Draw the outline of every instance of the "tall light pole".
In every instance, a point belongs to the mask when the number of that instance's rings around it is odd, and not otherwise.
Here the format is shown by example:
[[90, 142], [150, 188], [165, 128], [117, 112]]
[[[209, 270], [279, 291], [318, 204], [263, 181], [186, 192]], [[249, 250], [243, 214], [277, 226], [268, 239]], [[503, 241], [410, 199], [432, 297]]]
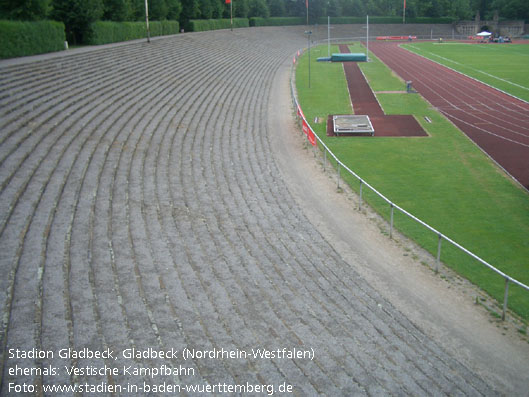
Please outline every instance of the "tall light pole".
[[366, 60], [368, 63], [369, 59], [369, 18], [367, 14], [366, 16], [366, 24], [367, 28], [366, 41], [366, 48], [367, 46], [366, 55]]
[[308, 30], [310, 31], [305, 31], [306, 36], [307, 34], [308, 42], [308, 70], [309, 76], [308, 83], [308, 87], [311, 88], [311, 64], [310, 45], [311, 45], [310, 41], [310, 37], [312, 33], [312, 31]]
[[146, 22], [147, 40], [147, 42], [150, 42], [150, 31], [149, 26], [148, 9], [148, 0], [145, 0], [145, 6]]
[[330, 57], [330, 16], [328, 16], [328, 57]]

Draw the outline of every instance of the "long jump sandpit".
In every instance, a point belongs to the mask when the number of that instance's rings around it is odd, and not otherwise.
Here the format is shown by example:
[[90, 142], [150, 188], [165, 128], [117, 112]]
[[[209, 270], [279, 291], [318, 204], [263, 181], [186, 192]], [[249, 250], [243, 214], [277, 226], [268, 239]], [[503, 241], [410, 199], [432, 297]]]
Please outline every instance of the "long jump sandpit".
[[[356, 62], [343, 62], [343, 67], [347, 82], [350, 97], [353, 108], [355, 114], [368, 116], [375, 131], [374, 136], [381, 137], [414, 137], [427, 136], [426, 132], [412, 115], [386, 115], [382, 109], [359, 67]], [[332, 115], [328, 117], [327, 128], [327, 136], [336, 136], [333, 129]], [[347, 45], [339, 45], [341, 53], [348, 53], [350, 51]], [[358, 134], [346, 133], [339, 136], [364, 136], [367, 134]]]

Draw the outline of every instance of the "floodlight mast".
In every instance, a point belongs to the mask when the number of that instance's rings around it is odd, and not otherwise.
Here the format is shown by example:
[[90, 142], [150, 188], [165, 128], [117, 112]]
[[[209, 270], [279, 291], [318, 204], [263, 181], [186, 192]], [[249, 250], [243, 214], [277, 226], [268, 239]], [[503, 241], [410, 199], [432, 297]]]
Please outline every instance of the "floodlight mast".
[[366, 24], [367, 28], [366, 41], [366, 62], [369, 62], [369, 18], [367, 14], [366, 16]]
[[330, 16], [328, 16], [328, 55], [330, 58]]
[[308, 30], [310, 31], [306, 31], [303, 33], [307, 34], [308, 42], [308, 71], [309, 75], [308, 82], [308, 87], [310, 90], [311, 86], [311, 64], [310, 47], [311, 43], [310, 42], [310, 36], [312, 33], [312, 31]]

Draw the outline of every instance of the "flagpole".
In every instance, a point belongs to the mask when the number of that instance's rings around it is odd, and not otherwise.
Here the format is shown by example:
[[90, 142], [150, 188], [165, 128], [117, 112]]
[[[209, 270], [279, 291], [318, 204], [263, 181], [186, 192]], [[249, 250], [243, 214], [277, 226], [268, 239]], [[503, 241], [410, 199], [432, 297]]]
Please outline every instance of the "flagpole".
[[147, 42], [150, 42], [150, 32], [149, 25], [148, 8], [148, 0], [145, 0], [145, 6], [146, 24], [147, 38]]
[[232, 11], [233, 7], [232, 6], [233, 2], [231, 0], [230, 2], [230, 21], [231, 31], [233, 31], [233, 15]]
[[306, 4], [306, 25], [309, 26], [309, 19], [308, 4], [308, 0], [305, 0]]
[[406, 0], [403, 0], [403, 24], [405, 24], [405, 14], [406, 4]]

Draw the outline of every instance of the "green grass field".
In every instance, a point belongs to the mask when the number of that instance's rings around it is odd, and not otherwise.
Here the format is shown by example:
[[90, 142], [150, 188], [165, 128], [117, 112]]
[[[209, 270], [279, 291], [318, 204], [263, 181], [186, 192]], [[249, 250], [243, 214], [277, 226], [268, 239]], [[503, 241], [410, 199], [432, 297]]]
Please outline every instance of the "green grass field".
[[[325, 120], [328, 114], [352, 113], [345, 77], [341, 63], [316, 63], [317, 56], [327, 56], [327, 46], [311, 49], [311, 89], [308, 88], [308, 58], [305, 53], [297, 63], [296, 78], [298, 98], [305, 115], [318, 135], [344, 163], [391, 200], [509, 275], [529, 285], [529, 194], [505, 176], [468, 138], [441, 115], [429, 107], [428, 103], [417, 94], [376, 94], [386, 114], [413, 114], [428, 133], [428, 137], [413, 138], [369, 137], [326, 137], [325, 121], [314, 123], [315, 116]], [[445, 242], [443, 246], [441, 260], [501, 302], [503, 301], [504, 279]], [[371, 54], [372, 62], [359, 64], [374, 91], [405, 91], [405, 84]], [[437, 251], [437, 236], [408, 218], [395, 212], [395, 226], [435, 255]], [[511, 285], [509, 292], [509, 308], [529, 320], [529, 292]], [[373, 194], [364, 190], [364, 197], [374, 209], [388, 220], [390, 212], [389, 206]], [[357, 191], [360, 184], [354, 178], [346, 176], [346, 180]], [[357, 43], [350, 52], [363, 52]], [[426, 115], [433, 123], [425, 122]], [[332, 52], [339, 52], [336, 46]]]
[[499, 44], [495, 43], [485, 44], [473, 44], [453, 42], [437, 43], [424, 42], [420, 43], [406, 44], [402, 47], [456, 70], [526, 101], [529, 101], [529, 44]]

